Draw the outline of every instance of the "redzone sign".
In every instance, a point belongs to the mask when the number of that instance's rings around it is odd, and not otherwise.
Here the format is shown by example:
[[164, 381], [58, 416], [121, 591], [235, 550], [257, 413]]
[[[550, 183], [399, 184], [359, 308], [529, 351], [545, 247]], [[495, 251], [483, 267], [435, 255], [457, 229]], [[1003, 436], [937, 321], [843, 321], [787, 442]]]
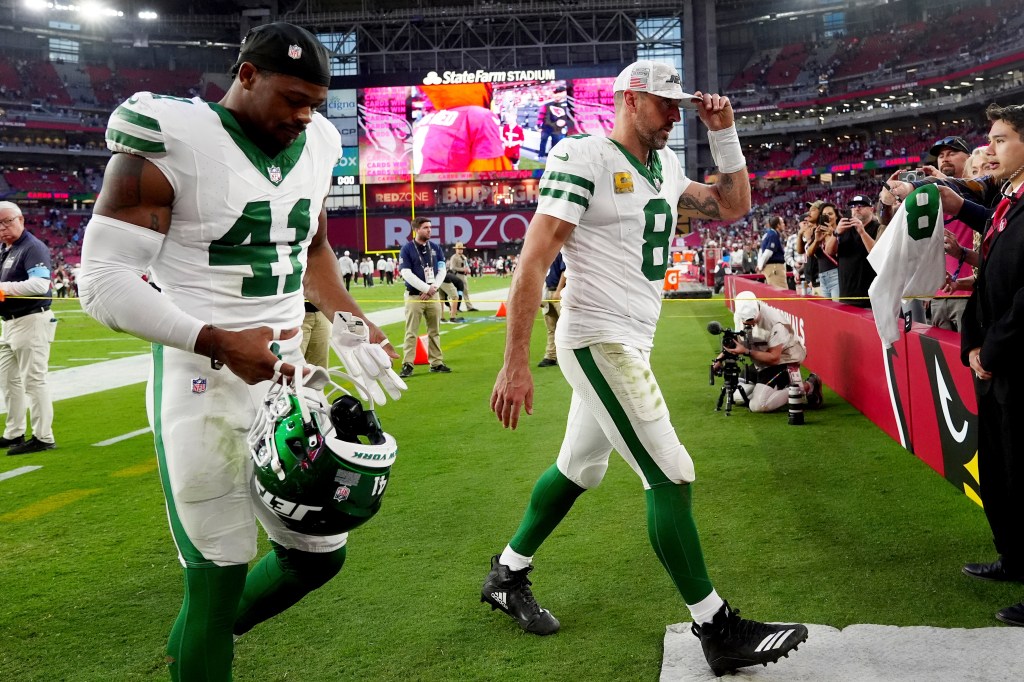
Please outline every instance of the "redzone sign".
[[[432, 239], [448, 246], [461, 241], [470, 249], [495, 249], [498, 245], [523, 238], [532, 216], [533, 212], [511, 212], [469, 213], [454, 215], [438, 215], [429, 210], [416, 216], [430, 218], [433, 224]], [[395, 216], [372, 216], [367, 218], [365, 251], [397, 250], [410, 239], [412, 231], [410, 218]], [[363, 228], [362, 219], [358, 217], [328, 219], [329, 242], [333, 245], [355, 246], [363, 244]]]

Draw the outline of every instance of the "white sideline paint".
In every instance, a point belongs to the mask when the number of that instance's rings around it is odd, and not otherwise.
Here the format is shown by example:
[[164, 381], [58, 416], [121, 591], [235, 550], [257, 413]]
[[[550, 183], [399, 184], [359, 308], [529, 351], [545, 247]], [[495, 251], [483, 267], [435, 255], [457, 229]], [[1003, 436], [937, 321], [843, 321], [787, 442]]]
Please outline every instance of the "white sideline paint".
[[150, 433], [152, 428], [146, 427], [102, 441], [93, 444], [94, 447], [104, 447], [145, 434]]
[[5, 472], [0, 473], [0, 481], [12, 478], [22, 474], [28, 473], [42, 468], [41, 464], [34, 466], [25, 466]]
[[[1024, 648], [1024, 628], [996, 627], [970, 629], [917, 626], [908, 627], [862, 624], [855, 624], [841, 630], [825, 625], [808, 625], [809, 639], [799, 646], [799, 650], [765, 667], [758, 665], [740, 669], [727, 679], [738, 681], [749, 680], [803, 682], [933, 682], [937, 680], [999, 680], [1018, 679], [1021, 652]], [[664, 655], [660, 682], [705, 682], [720, 681], [708, 667], [699, 641], [690, 631], [690, 622], [667, 626], [664, 644]]]
[[[123, 387], [143, 382], [147, 379], [150, 366], [150, 356], [146, 354], [127, 357], [49, 372], [48, 381], [52, 400], [57, 401]], [[6, 401], [0, 394], [0, 414], [6, 414]]]
[[[48, 379], [52, 400], [56, 401], [83, 396], [145, 382], [148, 377], [151, 357], [148, 353], [110, 360], [103, 358], [101, 362], [49, 372]], [[497, 310], [501, 302], [507, 298], [508, 288], [476, 293], [481, 300], [473, 303], [480, 311]], [[397, 307], [369, 313], [369, 319], [380, 327], [404, 321], [404, 307]], [[6, 401], [0, 394], [0, 414], [6, 414]], [[391, 341], [400, 351], [403, 339], [399, 338]], [[126, 335], [125, 339], [138, 340]]]

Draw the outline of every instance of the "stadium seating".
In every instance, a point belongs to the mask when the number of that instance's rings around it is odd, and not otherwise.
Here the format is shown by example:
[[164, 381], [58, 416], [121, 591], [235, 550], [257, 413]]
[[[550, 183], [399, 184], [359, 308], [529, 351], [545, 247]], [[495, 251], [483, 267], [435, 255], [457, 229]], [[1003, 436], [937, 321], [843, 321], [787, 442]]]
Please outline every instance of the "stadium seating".
[[87, 192], [85, 185], [77, 177], [67, 172], [58, 171], [48, 172], [20, 170], [10, 170], [3, 172], [4, 179], [11, 189], [15, 191], [64, 192], [73, 194]]
[[[949, 71], [955, 71], [962, 63], [961, 54], [975, 52], [982, 53], [1000, 39], [1012, 41], [1024, 22], [1024, 16], [1019, 11], [1019, 4], [1013, 0], [996, 0], [988, 7], [967, 5], [948, 15], [933, 17], [931, 26], [922, 21], [913, 22], [862, 35], [852, 35], [823, 40], [816, 44], [796, 43], [780, 48], [758, 50], [751, 55], [745, 67], [736, 74], [725, 90], [726, 94], [739, 98], [743, 105], [749, 106], [781, 100], [800, 101], [812, 99], [818, 94], [819, 76], [825, 80], [830, 93], [852, 92], [867, 87], [873, 78], [883, 73], [896, 73], [925, 64], [937, 65], [948, 61]], [[935, 23], [942, 23], [942, 31], [934, 30]]]

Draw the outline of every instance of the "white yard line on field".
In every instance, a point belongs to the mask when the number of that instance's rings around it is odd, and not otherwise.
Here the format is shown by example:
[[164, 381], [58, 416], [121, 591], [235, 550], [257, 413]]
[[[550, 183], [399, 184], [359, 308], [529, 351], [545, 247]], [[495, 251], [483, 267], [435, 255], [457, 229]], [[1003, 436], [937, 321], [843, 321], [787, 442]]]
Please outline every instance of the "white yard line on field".
[[94, 447], [103, 447], [111, 445], [151, 432], [151, 428], [146, 427], [102, 441], [93, 444]]
[[0, 481], [12, 478], [22, 474], [28, 473], [42, 468], [41, 464], [36, 466], [25, 466], [5, 472], [0, 473]]

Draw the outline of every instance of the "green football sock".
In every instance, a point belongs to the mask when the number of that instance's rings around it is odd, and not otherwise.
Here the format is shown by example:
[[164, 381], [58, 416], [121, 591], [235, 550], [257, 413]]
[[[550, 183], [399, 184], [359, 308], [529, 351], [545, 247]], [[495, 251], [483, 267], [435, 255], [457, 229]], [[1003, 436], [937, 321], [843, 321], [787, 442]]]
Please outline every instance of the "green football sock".
[[314, 553], [285, 548], [272, 542], [273, 549], [254, 566], [246, 578], [244, 590], [238, 608], [233, 630], [237, 636], [245, 633], [257, 624], [282, 612], [302, 599], [305, 595], [329, 581], [342, 569], [346, 555], [345, 545], [331, 553]]
[[185, 568], [185, 591], [183, 605], [171, 632], [167, 649], [169, 670], [173, 682], [230, 682], [233, 651], [232, 627], [245, 579], [246, 565], [234, 565], [223, 567]]
[[689, 484], [668, 484], [658, 486], [646, 491], [649, 537], [655, 552], [687, 604], [696, 604], [712, 593], [713, 587], [706, 570], [698, 533], [692, 514], [692, 490]]
[[575, 501], [585, 490], [568, 479], [557, 469], [557, 465], [552, 465], [538, 480], [533, 490], [530, 501], [519, 528], [509, 544], [516, 552], [528, 557], [533, 556], [539, 547], [566, 515]]

